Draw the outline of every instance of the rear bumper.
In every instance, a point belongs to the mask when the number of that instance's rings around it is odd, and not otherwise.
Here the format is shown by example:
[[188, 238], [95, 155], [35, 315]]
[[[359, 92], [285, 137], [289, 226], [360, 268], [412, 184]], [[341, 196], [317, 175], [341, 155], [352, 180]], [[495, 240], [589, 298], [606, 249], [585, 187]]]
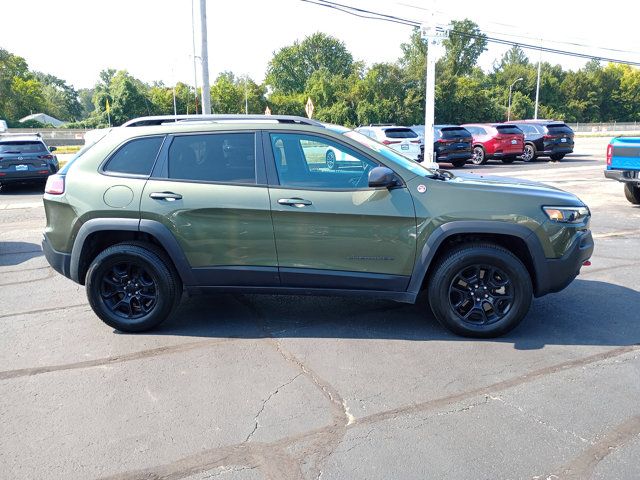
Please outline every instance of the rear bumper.
[[640, 184], [640, 170], [632, 171], [634, 170], [605, 170], [604, 175], [606, 178], [615, 180], [620, 182]]
[[46, 235], [43, 235], [42, 244], [42, 249], [46, 259], [52, 268], [66, 277], [71, 279], [70, 269], [71, 261], [71, 254], [64, 253], [54, 250], [47, 238]]
[[446, 153], [441, 155], [437, 155], [437, 159], [434, 160], [439, 163], [449, 163], [456, 160], [465, 160], [472, 159], [473, 155], [472, 151], [464, 151], [462, 152]]
[[539, 297], [549, 293], [557, 292], [568, 286], [575, 278], [579, 273], [583, 263], [591, 257], [594, 249], [594, 242], [590, 231], [587, 230], [578, 235], [563, 257], [556, 259], [548, 259], [538, 266], [535, 296]]
[[568, 154], [573, 153], [573, 147], [557, 147], [551, 149], [545, 150], [542, 152], [538, 152], [538, 155], [543, 155], [548, 156], [552, 155], [561, 154], [565, 155]]
[[46, 173], [42, 173], [28, 172], [25, 174], [14, 174], [12, 173], [0, 176], [0, 183], [4, 184], [25, 182], [44, 181], [51, 175], [50, 171]]

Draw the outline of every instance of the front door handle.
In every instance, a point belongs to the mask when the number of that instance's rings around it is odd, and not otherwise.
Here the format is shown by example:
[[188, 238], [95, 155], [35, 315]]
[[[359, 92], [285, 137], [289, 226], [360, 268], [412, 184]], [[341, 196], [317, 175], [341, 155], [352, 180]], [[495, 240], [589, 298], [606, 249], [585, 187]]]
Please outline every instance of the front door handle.
[[312, 205], [311, 201], [299, 198], [282, 198], [284, 199], [279, 199], [278, 202], [281, 205], [287, 205], [291, 206], [300, 207]]
[[160, 200], [173, 201], [182, 199], [182, 195], [171, 192], [154, 192], [149, 195], [151, 199]]

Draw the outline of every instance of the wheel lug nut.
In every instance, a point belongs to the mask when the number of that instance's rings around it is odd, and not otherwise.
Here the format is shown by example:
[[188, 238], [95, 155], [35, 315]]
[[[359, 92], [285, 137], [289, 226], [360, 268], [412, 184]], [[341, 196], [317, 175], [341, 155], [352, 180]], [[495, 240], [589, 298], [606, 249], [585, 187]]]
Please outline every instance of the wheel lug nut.
[[486, 294], [483, 296], [486, 298], [488, 298], [488, 295]]

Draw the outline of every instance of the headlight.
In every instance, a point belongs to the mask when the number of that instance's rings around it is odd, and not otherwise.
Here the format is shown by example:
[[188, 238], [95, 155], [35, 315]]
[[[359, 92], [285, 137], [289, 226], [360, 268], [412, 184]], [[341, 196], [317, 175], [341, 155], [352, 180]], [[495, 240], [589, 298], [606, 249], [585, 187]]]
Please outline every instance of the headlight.
[[588, 208], [583, 206], [577, 207], [567, 207], [543, 206], [543, 210], [550, 220], [562, 223], [580, 223], [584, 221], [584, 219], [590, 216], [590, 212]]

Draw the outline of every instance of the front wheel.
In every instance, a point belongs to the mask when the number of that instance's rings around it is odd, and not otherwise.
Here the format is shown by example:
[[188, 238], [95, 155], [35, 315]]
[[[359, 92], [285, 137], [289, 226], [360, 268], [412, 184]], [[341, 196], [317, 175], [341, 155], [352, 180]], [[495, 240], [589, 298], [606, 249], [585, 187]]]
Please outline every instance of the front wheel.
[[521, 157], [524, 162], [529, 162], [535, 159], [535, 147], [531, 144], [525, 144], [522, 156]]
[[161, 253], [152, 246], [138, 243], [121, 243], [107, 248], [94, 259], [88, 270], [86, 280], [86, 289], [89, 302], [93, 310], [107, 325], [124, 332], [139, 332], [149, 330], [159, 325], [170, 315], [179, 302], [181, 294], [181, 284], [178, 275]]
[[530, 276], [526, 268], [518, 258], [509, 251], [497, 245], [489, 244], [469, 244], [453, 250], [439, 261], [429, 279], [428, 287], [428, 297], [431, 308], [437, 320], [445, 327], [458, 335], [481, 338], [492, 338], [505, 334], [517, 326], [528, 312], [532, 299], [533, 288]]
[[559, 161], [563, 159], [565, 155], [566, 154], [552, 154], [551, 156], [550, 154], [550, 159], [554, 161]]
[[624, 188], [625, 196], [628, 201], [635, 205], [640, 205], [640, 186], [629, 183], [625, 183]]

